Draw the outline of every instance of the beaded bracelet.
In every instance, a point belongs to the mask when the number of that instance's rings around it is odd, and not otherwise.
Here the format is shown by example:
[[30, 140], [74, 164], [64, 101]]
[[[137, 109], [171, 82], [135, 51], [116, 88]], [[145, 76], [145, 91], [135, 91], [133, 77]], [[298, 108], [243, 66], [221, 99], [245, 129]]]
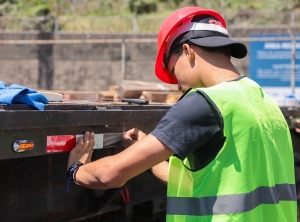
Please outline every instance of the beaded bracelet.
[[80, 166], [84, 165], [83, 163], [79, 162], [78, 162], [74, 164], [68, 169], [67, 173], [68, 181], [67, 188], [66, 192], [69, 193], [70, 189], [70, 183], [73, 182], [77, 185], [82, 186], [74, 180], [74, 174], [78, 169]]

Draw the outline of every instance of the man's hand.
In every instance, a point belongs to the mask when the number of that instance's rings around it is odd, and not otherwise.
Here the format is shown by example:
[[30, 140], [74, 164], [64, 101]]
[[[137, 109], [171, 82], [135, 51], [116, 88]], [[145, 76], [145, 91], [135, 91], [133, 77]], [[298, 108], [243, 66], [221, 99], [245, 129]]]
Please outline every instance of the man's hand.
[[297, 118], [293, 124], [294, 128], [295, 126], [295, 131], [298, 133], [300, 133], [300, 120], [298, 119]]
[[79, 138], [76, 147], [71, 150], [69, 157], [67, 169], [68, 170], [74, 163], [79, 162], [80, 162], [84, 164], [91, 162], [92, 152], [93, 154], [93, 150], [95, 143], [94, 138], [94, 134], [92, 131], [91, 133], [87, 131], [84, 135], [83, 138]]
[[135, 143], [136, 142], [140, 140], [146, 136], [146, 134], [142, 132], [142, 131], [137, 128], [134, 128], [124, 133], [122, 136], [123, 141], [126, 147], [128, 147]]

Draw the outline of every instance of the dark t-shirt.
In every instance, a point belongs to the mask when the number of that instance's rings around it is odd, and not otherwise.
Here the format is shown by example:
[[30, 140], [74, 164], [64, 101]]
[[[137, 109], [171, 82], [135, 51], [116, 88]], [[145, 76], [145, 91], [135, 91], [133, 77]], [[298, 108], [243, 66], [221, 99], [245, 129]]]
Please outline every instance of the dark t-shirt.
[[225, 138], [223, 135], [223, 122], [222, 117], [219, 113], [218, 108], [208, 99], [204, 93], [198, 92], [191, 92], [191, 93], [183, 97], [174, 105], [171, 108], [162, 119], [157, 126], [151, 133], [154, 136], [175, 152], [175, 155], [179, 157], [182, 160], [188, 157], [191, 170], [196, 171], [201, 169], [211, 162], [215, 157], [224, 144]]

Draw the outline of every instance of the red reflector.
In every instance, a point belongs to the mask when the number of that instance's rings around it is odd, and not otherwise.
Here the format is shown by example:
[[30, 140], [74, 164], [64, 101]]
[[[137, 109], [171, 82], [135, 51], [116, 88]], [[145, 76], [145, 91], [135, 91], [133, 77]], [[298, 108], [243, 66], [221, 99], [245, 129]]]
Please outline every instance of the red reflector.
[[56, 152], [65, 152], [69, 151], [75, 147], [76, 145], [76, 135], [60, 135], [58, 136], [47, 136], [47, 142], [46, 151], [47, 153]]

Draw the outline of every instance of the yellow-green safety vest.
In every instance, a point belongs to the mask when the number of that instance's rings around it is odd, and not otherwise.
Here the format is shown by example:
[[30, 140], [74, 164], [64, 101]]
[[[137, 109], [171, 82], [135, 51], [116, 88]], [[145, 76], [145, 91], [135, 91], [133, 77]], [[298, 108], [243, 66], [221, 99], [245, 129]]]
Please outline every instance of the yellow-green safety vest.
[[167, 197], [167, 222], [254, 222], [296, 222], [296, 196], [293, 151], [289, 128], [276, 102], [265, 93], [257, 83], [246, 77], [236, 81], [226, 82], [207, 88], [192, 89], [191, 93], [197, 91], [210, 100], [216, 107], [223, 119], [223, 132], [226, 139], [223, 146], [213, 161], [203, 168], [195, 172], [188, 170], [189, 164], [188, 159], [181, 160], [174, 155], [169, 159], [170, 164]]

